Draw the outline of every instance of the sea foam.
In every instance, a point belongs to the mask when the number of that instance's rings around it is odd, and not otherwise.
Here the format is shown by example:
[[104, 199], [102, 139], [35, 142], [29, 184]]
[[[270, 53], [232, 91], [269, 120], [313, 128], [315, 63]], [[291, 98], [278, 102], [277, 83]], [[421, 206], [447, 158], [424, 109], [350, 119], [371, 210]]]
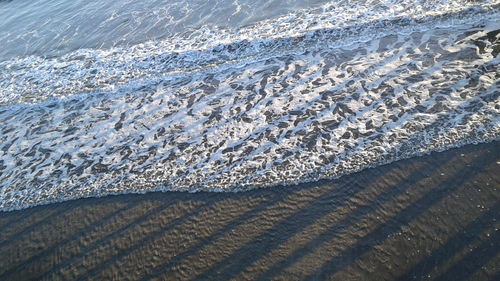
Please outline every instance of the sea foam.
[[31, 56], [10, 58], [0, 63], [0, 210], [10, 210], [76, 198], [114, 194], [172, 190], [193, 191], [241, 191], [257, 188], [336, 178], [342, 175], [397, 160], [468, 144], [497, 140], [500, 134], [499, 103], [500, 1], [349, 1], [333, 2], [233, 29], [204, 26], [192, 31], [127, 47], [122, 46], [104, 49], [79, 49], [54, 57]]

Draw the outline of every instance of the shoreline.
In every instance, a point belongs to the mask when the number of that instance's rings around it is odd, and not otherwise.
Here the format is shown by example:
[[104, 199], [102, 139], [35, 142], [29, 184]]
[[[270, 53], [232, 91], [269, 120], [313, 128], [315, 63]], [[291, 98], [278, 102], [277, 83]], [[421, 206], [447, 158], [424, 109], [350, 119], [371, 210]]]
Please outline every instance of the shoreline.
[[257, 279], [290, 280], [312, 280], [316, 279], [353, 280], [372, 278], [379, 280], [406, 280], [413, 278], [444, 280], [489, 280], [493, 277], [500, 262], [496, 257], [499, 243], [498, 214], [500, 207], [498, 142], [466, 146], [368, 169], [333, 180], [276, 188], [267, 188], [234, 193], [188, 192], [163, 192], [106, 196], [99, 198], [88, 198], [34, 207], [18, 211], [0, 213], [0, 280], [75, 280], [81, 278], [115, 280], [177, 279], [186, 280], [253, 280]]
[[38, 202], [19, 207], [6, 207], [0, 208], [0, 213], [5, 212], [9, 212], [20, 211], [36, 207], [75, 201], [83, 199], [106, 198], [111, 196], [140, 195], [160, 193], [186, 193], [190, 194], [203, 193], [243, 193], [267, 189], [287, 189], [291, 187], [317, 186], [334, 182], [340, 180], [345, 177], [351, 176], [362, 172], [369, 169], [376, 169], [383, 166], [392, 165], [402, 161], [410, 161], [414, 158], [427, 157], [432, 157], [437, 153], [442, 153], [450, 150], [459, 149], [470, 146], [477, 146], [500, 143], [500, 141], [493, 139], [489, 139], [484, 142], [478, 143], [472, 142], [458, 143], [454, 145], [414, 155], [399, 155], [398, 160], [387, 159], [380, 162], [376, 162], [371, 166], [365, 167], [363, 166], [357, 170], [352, 171], [347, 173], [341, 174], [332, 178], [306, 179], [297, 182], [281, 183], [265, 186], [247, 186], [240, 188], [218, 188], [214, 189], [208, 188], [199, 188], [182, 190], [162, 187], [155, 188], [148, 190], [139, 191], [121, 190], [117, 192], [93, 193], [85, 195], [79, 195], [74, 197]]

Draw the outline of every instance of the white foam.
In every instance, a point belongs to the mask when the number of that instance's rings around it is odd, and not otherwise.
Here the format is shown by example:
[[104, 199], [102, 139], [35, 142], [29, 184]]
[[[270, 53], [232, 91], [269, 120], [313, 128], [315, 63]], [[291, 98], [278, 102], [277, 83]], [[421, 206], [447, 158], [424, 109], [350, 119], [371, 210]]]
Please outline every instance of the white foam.
[[471, 143], [495, 140], [499, 135], [499, 58], [494, 56], [499, 43], [490, 32], [500, 29], [496, 7], [499, 1], [485, 1], [480, 4], [463, 1], [398, 1], [361, 1], [357, 4], [327, 4], [320, 9], [306, 10], [239, 29], [237, 33], [201, 30], [184, 37], [149, 42], [129, 48], [95, 50], [83, 49], [55, 58], [28, 57], [0, 62], [0, 144], [0, 210], [9, 210], [75, 198], [122, 193], [163, 190], [210, 191], [234, 191], [335, 177], [388, 162]]

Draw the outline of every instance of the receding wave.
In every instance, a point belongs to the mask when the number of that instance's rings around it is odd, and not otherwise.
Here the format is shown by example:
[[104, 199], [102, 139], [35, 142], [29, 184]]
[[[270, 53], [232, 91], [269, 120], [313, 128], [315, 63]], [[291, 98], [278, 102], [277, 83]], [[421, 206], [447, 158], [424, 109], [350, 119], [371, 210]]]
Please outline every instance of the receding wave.
[[500, 57], [500, 14], [498, 1], [398, 1], [398, 5], [389, 1], [351, 1], [352, 4], [332, 3], [231, 30], [203, 27], [185, 34], [132, 46], [107, 49], [80, 49], [52, 58], [34, 56], [11, 58], [0, 63], [0, 210], [10, 210], [57, 201], [110, 194], [164, 190], [207, 191], [232, 191], [334, 178], [369, 167], [448, 148], [498, 139], [500, 132]]

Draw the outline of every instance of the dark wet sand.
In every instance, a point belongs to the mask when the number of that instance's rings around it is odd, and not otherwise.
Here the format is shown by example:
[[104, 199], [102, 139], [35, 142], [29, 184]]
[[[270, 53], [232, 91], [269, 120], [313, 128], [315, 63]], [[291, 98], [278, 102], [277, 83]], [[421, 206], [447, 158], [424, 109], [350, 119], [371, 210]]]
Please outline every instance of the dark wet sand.
[[399, 162], [349, 175], [336, 180], [290, 187], [280, 187], [241, 193], [187, 193], [175, 192], [112, 196], [104, 198], [84, 199], [0, 214], [0, 280], [271, 280], [499, 280], [500, 270], [500, 142], [474, 145]]

